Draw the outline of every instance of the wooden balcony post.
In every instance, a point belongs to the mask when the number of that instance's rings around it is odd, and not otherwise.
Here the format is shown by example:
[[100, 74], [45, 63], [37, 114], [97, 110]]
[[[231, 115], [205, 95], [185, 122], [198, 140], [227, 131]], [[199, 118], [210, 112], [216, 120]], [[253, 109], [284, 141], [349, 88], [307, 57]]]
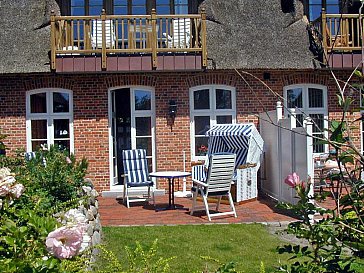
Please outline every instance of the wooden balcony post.
[[51, 20], [51, 70], [55, 70], [56, 68], [56, 38], [55, 31], [56, 33], [55, 20], [55, 13], [53, 9], [51, 12], [50, 18]]
[[203, 67], [207, 67], [207, 51], [206, 33], [206, 12], [204, 8], [202, 8], [201, 11], [201, 34], [200, 32], [201, 38], [202, 56], [202, 65]]
[[106, 14], [105, 9], [102, 9], [101, 17], [102, 23], [102, 70], [106, 70], [106, 36], [106, 25], [105, 27]]
[[322, 25], [321, 30], [323, 39], [322, 44], [323, 42], [324, 54], [324, 63], [326, 63], [327, 59], [328, 45], [327, 40], [328, 42], [328, 37], [326, 36], [330, 34], [328, 33], [327, 32], [327, 22], [325, 9], [323, 8], [321, 13]]
[[157, 40], [156, 21], [156, 10], [153, 8], [151, 12], [151, 23], [152, 31], [151, 36], [152, 34], [151, 40], [152, 58], [152, 65], [153, 69], [157, 67]]

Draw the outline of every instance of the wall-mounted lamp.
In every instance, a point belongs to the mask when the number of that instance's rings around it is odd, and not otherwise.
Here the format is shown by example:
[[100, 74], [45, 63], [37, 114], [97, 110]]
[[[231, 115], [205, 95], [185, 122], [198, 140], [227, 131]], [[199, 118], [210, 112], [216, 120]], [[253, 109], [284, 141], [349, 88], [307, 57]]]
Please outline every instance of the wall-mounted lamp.
[[177, 106], [175, 100], [170, 100], [169, 103], [169, 112], [168, 112], [170, 117], [171, 117], [173, 121], [174, 123], [175, 116], [176, 118]]

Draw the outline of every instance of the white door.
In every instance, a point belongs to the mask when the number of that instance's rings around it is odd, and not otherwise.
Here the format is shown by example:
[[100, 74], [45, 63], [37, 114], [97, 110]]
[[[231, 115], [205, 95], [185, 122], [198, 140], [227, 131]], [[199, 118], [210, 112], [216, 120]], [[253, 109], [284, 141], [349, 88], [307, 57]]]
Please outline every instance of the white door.
[[154, 171], [156, 159], [155, 152], [155, 113], [154, 92], [152, 89], [143, 87], [133, 87], [129, 88], [125, 88], [113, 89], [110, 93], [110, 116], [109, 124], [111, 125], [110, 132], [110, 159], [111, 189], [116, 190], [122, 188], [123, 180], [122, 151], [126, 149], [145, 149], [147, 152], [147, 158], [150, 171]]

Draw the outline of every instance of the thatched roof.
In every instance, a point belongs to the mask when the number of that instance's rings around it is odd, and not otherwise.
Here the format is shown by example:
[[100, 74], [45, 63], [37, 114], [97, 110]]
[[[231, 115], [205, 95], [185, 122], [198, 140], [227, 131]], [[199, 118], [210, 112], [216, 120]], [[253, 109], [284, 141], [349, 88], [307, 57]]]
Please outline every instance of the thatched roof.
[[[209, 68], [219, 68], [223, 69], [236, 68], [313, 68], [312, 61], [313, 57], [309, 50], [309, 44], [305, 20], [295, 14], [283, 13], [281, 9], [281, 0], [268, 1], [264, 0], [206, 0], [200, 5], [206, 9], [208, 18], [207, 27]], [[50, 68], [49, 61], [50, 37], [49, 14], [51, 9], [59, 13], [59, 8], [55, 0], [2, 0], [0, 6], [0, 24], [1, 28], [0, 45], [0, 73], [49, 72]]]
[[51, 9], [59, 9], [54, 0], [2, 0], [0, 4], [0, 27], [0, 48], [1, 52], [0, 57], [0, 73], [10, 73], [41, 72], [50, 70], [48, 53], [50, 49], [50, 27], [48, 23], [49, 19], [49, 13]]
[[211, 60], [211, 65], [221, 69], [232, 68], [312, 68], [313, 64], [312, 60], [313, 56], [309, 49], [309, 40], [306, 28], [308, 23], [303, 14], [303, 10], [302, 3], [298, 0], [291, 2], [295, 4], [295, 13], [282, 13], [281, 0], [273, 0], [269, 1], [263, 0], [206, 0], [199, 6], [206, 9], [208, 21], [207, 26], [208, 38], [208, 56]]

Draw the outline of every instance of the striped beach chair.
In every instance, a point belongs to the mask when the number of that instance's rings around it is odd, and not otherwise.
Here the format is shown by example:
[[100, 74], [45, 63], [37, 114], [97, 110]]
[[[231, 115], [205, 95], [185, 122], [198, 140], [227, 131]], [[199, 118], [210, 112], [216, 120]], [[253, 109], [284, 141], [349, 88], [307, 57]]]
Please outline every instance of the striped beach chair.
[[[128, 208], [130, 207], [129, 203], [132, 202], [145, 201], [153, 199], [153, 206], [155, 203], [154, 196], [154, 192], [153, 181], [150, 180], [149, 175], [148, 166], [146, 156], [146, 150], [142, 149], [136, 149], [132, 150], [124, 150], [122, 154], [123, 160], [124, 176], [125, 174], [124, 185], [123, 200], [126, 204]], [[130, 193], [130, 188], [139, 188], [141, 187], [148, 187], [148, 196], [142, 198], [131, 198]]]
[[[193, 178], [194, 185], [191, 190], [193, 194], [193, 202], [191, 212], [192, 216], [195, 210], [196, 210], [197, 196], [201, 195], [204, 203], [204, 207], [209, 221], [211, 221], [211, 217], [221, 216], [228, 215], [233, 215], [237, 217], [233, 201], [230, 190], [235, 167], [236, 155], [224, 153], [225, 154], [211, 154], [209, 160], [209, 166], [206, 181], [201, 181]], [[230, 204], [231, 211], [225, 212], [219, 212], [219, 207], [222, 196], [227, 196]], [[213, 213], [210, 213], [208, 202], [208, 197], [218, 197], [217, 201], [216, 210], [217, 212]]]

